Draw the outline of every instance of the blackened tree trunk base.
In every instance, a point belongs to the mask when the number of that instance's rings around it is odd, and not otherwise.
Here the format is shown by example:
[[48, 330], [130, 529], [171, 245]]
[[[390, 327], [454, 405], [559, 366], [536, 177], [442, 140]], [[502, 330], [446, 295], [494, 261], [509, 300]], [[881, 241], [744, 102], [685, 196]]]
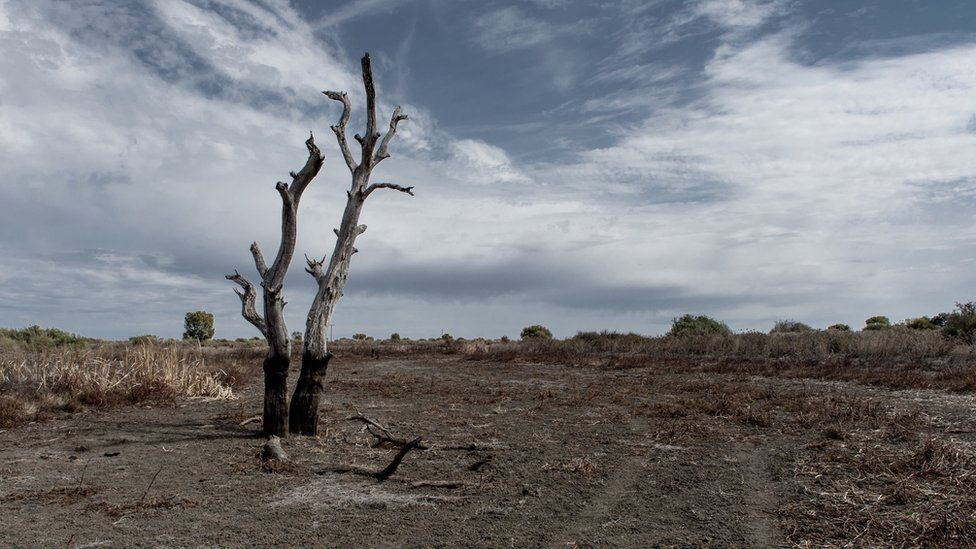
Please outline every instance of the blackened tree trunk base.
[[291, 433], [307, 436], [317, 436], [318, 414], [321, 394], [323, 394], [328, 364], [333, 355], [328, 353], [321, 357], [314, 356], [306, 351], [303, 355], [301, 371], [291, 402], [290, 411], [289, 426]]
[[269, 356], [264, 360], [265, 388], [263, 418], [263, 436], [270, 436], [287, 437], [289, 412], [287, 394], [287, 378], [290, 361], [289, 357], [279, 356]]

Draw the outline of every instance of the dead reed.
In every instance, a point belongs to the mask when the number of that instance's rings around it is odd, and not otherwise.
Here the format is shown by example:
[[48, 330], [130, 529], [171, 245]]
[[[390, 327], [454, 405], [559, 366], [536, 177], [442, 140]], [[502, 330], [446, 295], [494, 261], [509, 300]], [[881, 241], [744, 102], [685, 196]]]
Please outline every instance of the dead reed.
[[179, 343], [131, 346], [122, 344], [105, 343], [81, 347], [64, 347], [38, 351], [11, 351], [0, 357], [0, 427], [8, 427], [31, 421], [49, 418], [57, 413], [145, 402], [171, 402], [178, 398], [196, 397], [227, 398], [233, 396], [233, 387], [248, 376], [258, 361], [247, 357], [255, 352], [244, 349], [232, 350], [207, 348], [196, 345]]

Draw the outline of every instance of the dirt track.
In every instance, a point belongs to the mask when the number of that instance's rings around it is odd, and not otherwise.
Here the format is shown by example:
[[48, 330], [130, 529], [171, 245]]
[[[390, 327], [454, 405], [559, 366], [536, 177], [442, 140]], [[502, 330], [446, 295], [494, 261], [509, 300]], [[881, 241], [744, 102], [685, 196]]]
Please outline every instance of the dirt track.
[[[805, 437], [767, 422], [682, 412], [681, 399], [722, 376], [664, 374], [648, 368], [612, 371], [539, 365], [492, 364], [441, 359], [409, 361], [334, 362], [323, 416], [329, 427], [321, 438], [285, 441], [295, 464], [274, 474], [260, 470], [258, 424], [239, 425], [261, 409], [256, 385], [230, 401], [191, 401], [174, 408], [132, 408], [32, 425], [0, 433], [0, 537], [6, 547], [270, 547], [279, 546], [594, 547], [770, 547], [790, 545], [781, 512], [800, 491], [792, 479]], [[853, 394], [924, 412], [953, 433], [972, 429], [972, 397], [888, 391], [833, 383], [749, 379], [771, 391], [799, 387], [808, 393]], [[360, 410], [404, 437], [423, 436], [432, 449], [410, 452], [394, 477], [381, 484], [361, 476], [326, 472], [343, 464], [382, 469], [395, 451], [370, 447], [371, 438], [347, 417]], [[459, 488], [413, 487], [419, 481], [457, 481]]]

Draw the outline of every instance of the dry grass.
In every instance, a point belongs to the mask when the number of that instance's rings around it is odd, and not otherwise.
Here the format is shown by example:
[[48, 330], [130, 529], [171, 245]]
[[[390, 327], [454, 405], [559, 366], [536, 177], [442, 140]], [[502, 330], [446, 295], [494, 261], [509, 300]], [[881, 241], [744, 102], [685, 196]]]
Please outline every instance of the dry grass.
[[251, 375], [259, 361], [252, 350], [211, 349], [189, 344], [175, 344], [131, 346], [119, 344], [103, 344], [78, 348], [63, 348], [40, 351], [13, 351], [0, 357], [0, 427], [8, 427], [51, 417], [59, 413], [147, 402], [168, 402], [188, 397], [228, 398], [233, 395], [233, 387]]
[[778, 334], [746, 333], [726, 336], [668, 337], [649, 338], [630, 334], [587, 334], [564, 340], [537, 340], [507, 343], [455, 344], [451, 351], [475, 360], [563, 364], [614, 369], [650, 367], [672, 372], [734, 373], [772, 377], [805, 378], [855, 382], [897, 388], [930, 388], [966, 392], [976, 390], [976, 352], [973, 347], [949, 340], [937, 332], [894, 328], [889, 330], [851, 333], [830, 331]]

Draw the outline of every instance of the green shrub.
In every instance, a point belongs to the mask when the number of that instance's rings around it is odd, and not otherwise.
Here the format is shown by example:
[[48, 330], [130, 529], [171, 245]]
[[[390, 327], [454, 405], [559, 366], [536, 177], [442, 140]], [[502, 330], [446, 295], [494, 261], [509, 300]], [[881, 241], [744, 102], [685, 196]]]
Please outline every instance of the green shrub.
[[541, 325], [533, 325], [524, 328], [521, 333], [521, 339], [552, 339], [552, 334], [550, 330]]
[[842, 323], [838, 323], [828, 327], [827, 330], [832, 331], [846, 332], [850, 332], [851, 330], [850, 326], [846, 324]]
[[940, 328], [940, 326], [936, 324], [927, 316], [921, 316], [921, 317], [906, 319], [903, 323], [905, 327], [915, 330], [936, 330]]
[[369, 339], [368, 335], [364, 333], [356, 333], [351, 337], [355, 340], [364, 340], [362, 341]]
[[669, 336], [676, 337], [700, 336], [705, 335], [730, 335], [731, 331], [726, 324], [704, 315], [695, 316], [690, 314], [685, 314], [683, 317], [673, 319], [671, 329], [668, 333]]
[[129, 344], [134, 345], [151, 345], [160, 343], [162, 340], [158, 336], [150, 334], [143, 334], [145, 335], [134, 336], [129, 338]]
[[891, 324], [889, 319], [885, 316], [874, 316], [867, 319], [866, 318], [864, 330], [883, 330], [891, 328]]
[[34, 350], [81, 344], [85, 343], [86, 338], [55, 328], [45, 328], [36, 325], [21, 329], [0, 329], [0, 339], [4, 340], [4, 346], [17, 347]]
[[454, 339], [452, 335], [448, 333], [444, 333], [440, 338], [442, 340], [446, 343], [451, 344], [454, 340]]
[[780, 333], [795, 333], [810, 332], [814, 330], [812, 327], [802, 322], [791, 320], [782, 320], [775, 322], [774, 326], [770, 331], [771, 334]]
[[510, 342], [510, 338], [507, 336], [501, 336], [500, 341], [502, 343], [508, 343]]
[[183, 340], [189, 340], [206, 341], [212, 339], [215, 333], [214, 324], [214, 315], [205, 311], [186, 312], [185, 319], [185, 330], [183, 336]]
[[957, 303], [956, 309], [952, 312], [947, 314], [945, 320], [945, 324], [942, 329], [943, 334], [951, 338], [958, 339], [970, 344], [976, 343], [976, 302], [970, 302], [966, 303]]
[[297, 343], [301, 343], [303, 340], [303, 336], [302, 332], [298, 331], [294, 331], [291, 335], [293, 340]]
[[389, 339], [394, 342], [398, 342], [402, 339], [399, 333], [395, 332], [391, 334]]

